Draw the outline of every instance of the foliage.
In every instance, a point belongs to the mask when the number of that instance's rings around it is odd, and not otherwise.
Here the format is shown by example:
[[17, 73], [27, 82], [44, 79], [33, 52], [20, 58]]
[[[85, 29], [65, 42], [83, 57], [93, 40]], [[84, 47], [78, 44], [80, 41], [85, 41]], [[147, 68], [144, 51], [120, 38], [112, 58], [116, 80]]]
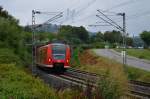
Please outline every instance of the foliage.
[[118, 99], [122, 96], [124, 95], [127, 90], [128, 86], [127, 77], [124, 72], [123, 69], [122, 65], [115, 62], [107, 59], [103, 57], [100, 57], [94, 54], [92, 51], [88, 50], [86, 51], [84, 51], [81, 55], [80, 53], [80, 57], [79, 57], [81, 65], [78, 68], [82, 70], [99, 74], [101, 79], [99, 80], [98, 81], [99, 86], [98, 90], [99, 94], [101, 94], [104, 99]]
[[97, 34], [90, 37], [90, 42], [93, 42], [91, 43], [96, 42], [103, 42], [104, 40], [104, 35], [100, 32], [97, 33]]
[[83, 90], [79, 90], [79, 88], [68, 89], [61, 91], [63, 90], [59, 90], [57, 91], [52, 88], [52, 87], [45, 84], [44, 83], [43, 81], [38, 78], [33, 77], [29, 72], [26, 72], [22, 69], [24, 68], [19, 68], [14, 64], [0, 64], [0, 98], [3, 99], [38, 99], [73, 99], [86, 99], [86, 97], [84, 93], [83, 94]]
[[108, 31], [107, 30], [104, 34], [104, 38], [106, 42], [113, 43], [121, 43], [122, 41], [122, 36], [121, 32], [113, 30], [112, 32]]
[[89, 35], [85, 28], [81, 26], [79, 27], [68, 26], [70, 25], [66, 26], [62, 26], [59, 31], [58, 34], [58, 38], [62, 40], [65, 40], [71, 43], [72, 44], [77, 44], [84, 43], [88, 42], [89, 36]]
[[78, 56], [81, 50], [81, 49], [82, 48], [78, 47], [74, 49], [72, 53], [71, 61], [71, 65], [77, 67], [75, 66], [80, 66], [79, 56]]
[[21, 69], [17, 68], [14, 64], [0, 64], [0, 98], [8, 98], [6, 99], [11, 98], [17, 98], [17, 99], [21, 98], [25, 99], [24, 98], [28, 99], [31, 98], [35, 98], [39, 99], [43, 98], [47, 99], [51, 98], [55, 98], [56, 96], [54, 92], [54, 90], [48, 88], [48, 86], [44, 85], [44, 83], [40, 80], [33, 77], [26, 73]]
[[147, 46], [150, 46], [150, 31], [143, 31], [140, 35], [140, 36]]
[[[29, 47], [25, 46], [26, 44], [25, 45], [26, 41], [25, 43], [26, 39], [29, 43], [30, 42], [32, 41], [28, 39], [31, 39], [27, 37], [29, 36], [26, 37], [26, 32], [23, 32], [22, 28], [19, 26], [17, 20], [15, 18], [8, 14], [8, 12], [4, 10], [1, 10], [0, 13], [1, 13], [0, 18], [0, 47], [2, 48], [6, 48], [11, 49], [14, 54], [17, 54], [22, 61], [23, 62], [27, 63], [28, 64], [31, 58], [31, 57], [27, 49], [29, 49]], [[16, 55], [11, 55], [14, 56]]]
[[103, 78], [98, 81], [98, 86], [99, 84], [98, 88], [100, 93], [101, 93], [103, 98], [106, 99], [119, 99], [120, 98], [122, 94], [120, 94], [119, 86], [116, 82], [115, 80], [110, 77], [109, 71], [107, 71], [103, 76]]
[[9, 63], [13, 63], [19, 65], [21, 65], [22, 61], [20, 59], [17, 55], [15, 55], [13, 51], [7, 48], [1, 48], [0, 51], [0, 63], [6, 64]]
[[129, 46], [133, 46], [133, 38], [129, 37], [127, 37], [126, 40], [126, 44]]
[[[110, 48], [115, 48], [117, 46], [121, 46], [123, 41], [123, 37], [120, 31], [116, 31], [114, 30], [112, 31], [107, 31], [103, 33], [99, 32], [95, 35], [92, 35], [90, 38], [90, 42], [93, 46], [95, 48], [104, 48], [104, 45], [109, 45]], [[126, 37], [127, 44], [126, 42], [127, 46], [132, 46], [133, 44], [133, 38], [129, 37]], [[101, 43], [103, 45], [98, 45]]]
[[136, 80], [145, 82], [149, 82], [150, 84], [150, 72], [148, 71], [136, 68], [130, 66], [130, 68], [128, 65], [127, 69], [128, 73], [128, 78], [131, 80]]
[[42, 42], [49, 42], [54, 40], [54, 38], [56, 38], [54, 33], [42, 32], [37, 32], [36, 39], [37, 41]]
[[93, 48], [104, 48], [105, 47], [105, 43], [103, 42], [95, 42], [93, 43], [92, 44]]
[[2, 17], [6, 19], [11, 21], [13, 23], [18, 24], [19, 21], [17, 20], [5, 10], [4, 10], [2, 6], [0, 6], [0, 17]]

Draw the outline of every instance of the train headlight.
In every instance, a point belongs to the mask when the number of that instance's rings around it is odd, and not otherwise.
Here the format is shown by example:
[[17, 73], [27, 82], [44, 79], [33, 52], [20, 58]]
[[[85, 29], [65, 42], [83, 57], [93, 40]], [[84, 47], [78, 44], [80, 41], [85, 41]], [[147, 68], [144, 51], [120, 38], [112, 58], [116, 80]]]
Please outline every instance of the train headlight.
[[51, 59], [49, 57], [48, 62], [51, 62]]
[[69, 63], [69, 60], [67, 58], [67, 63]]

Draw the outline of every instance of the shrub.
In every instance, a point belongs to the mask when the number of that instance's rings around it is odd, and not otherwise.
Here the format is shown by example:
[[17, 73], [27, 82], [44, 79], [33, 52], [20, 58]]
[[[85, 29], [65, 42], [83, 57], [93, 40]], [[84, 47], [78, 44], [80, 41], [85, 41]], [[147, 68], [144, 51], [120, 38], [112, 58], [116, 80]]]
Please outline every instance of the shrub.
[[15, 55], [13, 51], [7, 48], [1, 48], [0, 51], [0, 63], [12, 63], [16, 64], [21, 65], [22, 61], [20, 59], [17, 55]]
[[102, 42], [96, 42], [92, 44], [93, 46], [93, 48], [104, 48], [105, 46], [106, 45]]
[[71, 57], [71, 65], [74, 66], [80, 66], [79, 56], [78, 58], [78, 56], [81, 50], [78, 46], [77, 48], [74, 49]]
[[13, 64], [0, 64], [0, 98], [5, 99], [29, 99], [33, 98], [40, 99], [44, 98], [45, 99], [57, 99], [57, 97], [54, 90], [50, 89], [49, 86], [45, 85], [44, 84], [42, 81], [37, 78], [35, 78], [26, 73], [22, 70], [18, 68]]
[[81, 54], [79, 59], [81, 60], [80, 62], [81, 64], [80, 69], [83, 70], [90, 72], [96, 73], [100, 75], [102, 75], [100, 80], [98, 82], [99, 87], [98, 90], [100, 91], [98, 91], [104, 99], [118, 99], [126, 93], [128, 88], [128, 84], [127, 77], [124, 72], [123, 69], [122, 65], [110, 60], [103, 57], [99, 57], [89, 50], [85, 51]]

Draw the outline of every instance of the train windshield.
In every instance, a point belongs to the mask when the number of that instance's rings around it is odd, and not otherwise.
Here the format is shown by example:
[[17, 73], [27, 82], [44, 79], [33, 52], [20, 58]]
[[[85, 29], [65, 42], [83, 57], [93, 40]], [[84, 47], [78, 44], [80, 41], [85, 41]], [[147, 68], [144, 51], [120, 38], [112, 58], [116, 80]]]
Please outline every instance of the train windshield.
[[52, 45], [52, 50], [53, 58], [56, 59], [65, 59], [66, 50], [66, 46], [64, 45]]

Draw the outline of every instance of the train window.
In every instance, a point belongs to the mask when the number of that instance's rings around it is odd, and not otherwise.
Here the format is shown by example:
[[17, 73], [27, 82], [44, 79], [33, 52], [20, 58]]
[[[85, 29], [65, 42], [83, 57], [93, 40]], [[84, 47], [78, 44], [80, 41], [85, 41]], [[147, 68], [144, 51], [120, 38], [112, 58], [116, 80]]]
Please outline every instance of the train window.
[[54, 45], [52, 46], [52, 50], [53, 58], [56, 59], [65, 59], [65, 58], [66, 54], [65, 56], [66, 52], [66, 46], [64, 45]]
[[65, 59], [65, 54], [54, 54], [53, 57], [55, 59]]
[[55, 54], [66, 54], [66, 46], [64, 45], [53, 45], [52, 48], [52, 53]]

